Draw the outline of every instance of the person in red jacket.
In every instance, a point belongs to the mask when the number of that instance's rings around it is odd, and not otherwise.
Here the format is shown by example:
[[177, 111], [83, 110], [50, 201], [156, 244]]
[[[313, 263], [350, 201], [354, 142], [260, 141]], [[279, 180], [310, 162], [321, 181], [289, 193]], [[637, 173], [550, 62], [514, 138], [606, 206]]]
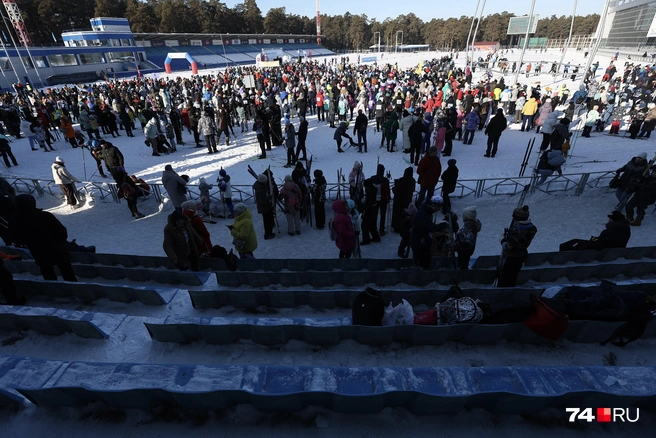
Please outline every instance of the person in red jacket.
[[210, 239], [210, 235], [201, 217], [197, 213], [196, 206], [196, 202], [192, 200], [189, 200], [181, 203], [182, 213], [191, 220], [191, 226], [202, 239], [202, 243], [197, 242], [196, 247], [199, 255], [210, 252], [212, 248], [212, 244]]
[[324, 100], [324, 95], [322, 90], [319, 90], [317, 93], [315, 98], [316, 100], [317, 111], [317, 115], [318, 121], [325, 121]]
[[432, 198], [437, 184], [441, 175], [441, 170], [442, 170], [437, 148], [435, 146], [431, 146], [429, 150], [420, 161], [417, 170], [419, 178], [420, 189], [416, 204], [417, 206], [421, 206], [425, 198]]
[[332, 234], [334, 231], [335, 239], [335, 243], [339, 250], [339, 258], [350, 258], [355, 245], [355, 239], [356, 237], [353, 225], [346, 202], [341, 200], [337, 200], [332, 203], [332, 208], [335, 213], [335, 217], [332, 221]]

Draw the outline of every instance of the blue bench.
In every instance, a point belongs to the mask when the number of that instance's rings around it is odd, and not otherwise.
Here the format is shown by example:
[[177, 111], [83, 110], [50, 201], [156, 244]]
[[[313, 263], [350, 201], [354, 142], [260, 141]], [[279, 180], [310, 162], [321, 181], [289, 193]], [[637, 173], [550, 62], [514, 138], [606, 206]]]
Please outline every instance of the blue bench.
[[[99, 277], [109, 280], [122, 280], [126, 279], [131, 281], [140, 282], [153, 281], [158, 283], [174, 285], [182, 284], [192, 286], [199, 286], [205, 282], [211, 274], [210, 272], [197, 272], [149, 269], [139, 268], [126, 268], [115, 266], [73, 264], [73, 269], [76, 275], [81, 278], [89, 278], [94, 279]], [[5, 261], [4, 264], [11, 273], [27, 273], [37, 276], [41, 276], [40, 270], [34, 261], [21, 260], [23, 261]]]
[[[202, 340], [210, 344], [223, 344], [236, 343], [241, 339], [252, 340], [255, 344], [270, 345], [285, 344], [293, 339], [316, 345], [334, 345], [346, 340], [350, 340], [367, 345], [388, 345], [394, 342], [405, 342], [415, 345], [440, 345], [451, 341], [464, 343], [469, 345], [492, 344], [504, 341], [532, 344], [538, 344], [548, 342], [539, 337], [521, 323], [490, 325], [484, 324], [467, 324], [440, 326], [410, 325], [375, 327], [352, 325], [350, 318], [238, 318], [212, 317], [170, 317], [162, 323], [144, 323], [153, 339], [162, 342], [186, 343]], [[568, 329], [561, 339], [582, 343], [603, 343], [625, 322], [581, 321], [570, 321]], [[654, 336], [656, 325], [652, 322], [642, 337]]]
[[16, 306], [0, 306], [0, 330], [18, 331], [27, 329], [31, 329], [41, 334], [58, 336], [64, 333], [71, 332], [83, 338], [106, 339], [125, 319], [126, 315], [73, 311], [49, 308], [36, 308]]
[[58, 408], [65, 407], [83, 407], [90, 403], [101, 402], [110, 408], [147, 410], [164, 405], [191, 411], [222, 411], [238, 404], [250, 404], [263, 412], [298, 412], [310, 406], [322, 406], [341, 413], [377, 413], [388, 407], [401, 407], [414, 414], [454, 414], [467, 409], [479, 408], [502, 414], [535, 414], [548, 407], [561, 408], [572, 406], [636, 407], [653, 409], [656, 404], [656, 367], [612, 367], [590, 366], [558, 367], [451, 367], [411, 368], [242, 366], [123, 364], [73, 362], [48, 383], [25, 381], [15, 389], [38, 406]]
[[127, 303], [139, 301], [147, 305], [164, 305], [171, 301], [178, 289], [171, 289], [106, 285], [94, 283], [36, 280], [14, 279], [18, 292], [28, 296], [44, 295], [50, 297], [65, 298], [74, 297], [86, 302], [90, 302], [104, 298], [113, 301]]
[[[277, 308], [292, 308], [305, 305], [318, 309], [335, 308], [351, 308], [353, 301], [364, 289], [318, 289], [306, 288], [301, 290], [287, 289], [232, 289], [210, 290], [188, 290], [194, 308], [219, 308], [225, 306], [232, 306], [243, 309], [254, 309], [261, 306]], [[524, 301], [532, 294], [539, 296], [544, 292], [544, 288], [481, 288], [479, 289], [464, 289], [462, 293], [466, 296], [480, 299], [489, 304]], [[399, 303], [404, 298], [413, 306], [421, 305], [432, 306], [444, 300], [448, 290], [444, 288], [440, 290], [432, 288], [423, 289], [379, 289], [385, 302]]]
[[0, 356], [0, 407], [15, 407], [23, 404], [24, 398], [13, 389], [15, 386], [42, 386], [60, 369], [64, 362], [58, 361], [36, 359], [14, 356]]

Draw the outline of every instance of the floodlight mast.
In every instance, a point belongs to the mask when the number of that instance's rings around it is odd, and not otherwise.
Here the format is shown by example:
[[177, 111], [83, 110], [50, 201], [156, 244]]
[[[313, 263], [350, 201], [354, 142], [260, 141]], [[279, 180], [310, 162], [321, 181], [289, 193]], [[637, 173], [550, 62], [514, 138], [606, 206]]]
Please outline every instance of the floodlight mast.
[[524, 44], [522, 50], [518, 64], [518, 68], [517, 68], [514, 80], [514, 84], [518, 84], [518, 79], [522, 64], [526, 49], [527, 49], [531, 27], [532, 22], [534, 14], [534, 11], [536, 0], [532, 0], [531, 8], [530, 11], [527, 22], [527, 27]]
[[317, 44], [321, 46], [321, 34], [320, 13], [320, 0], [316, 0], [316, 19], [317, 39]]
[[[561, 57], [556, 71], [558, 72], [564, 61], [564, 58], [569, 47], [571, 43], [574, 23], [575, 15], [576, 17], [577, 4], [577, 0], [574, 0], [574, 5], [573, 9], [569, 35], [566, 43], [563, 49]], [[555, 77], [557, 73], [553, 76]]]

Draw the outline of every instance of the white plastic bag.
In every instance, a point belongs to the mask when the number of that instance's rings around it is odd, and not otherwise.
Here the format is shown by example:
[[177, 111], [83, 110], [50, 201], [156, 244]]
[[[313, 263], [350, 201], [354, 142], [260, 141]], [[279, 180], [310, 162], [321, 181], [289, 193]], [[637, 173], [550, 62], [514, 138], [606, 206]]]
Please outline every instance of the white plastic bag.
[[414, 312], [412, 306], [404, 298], [401, 303], [393, 307], [391, 303], [386, 307], [382, 320], [382, 326], [401, 325], [412, 325], [414, 321]]

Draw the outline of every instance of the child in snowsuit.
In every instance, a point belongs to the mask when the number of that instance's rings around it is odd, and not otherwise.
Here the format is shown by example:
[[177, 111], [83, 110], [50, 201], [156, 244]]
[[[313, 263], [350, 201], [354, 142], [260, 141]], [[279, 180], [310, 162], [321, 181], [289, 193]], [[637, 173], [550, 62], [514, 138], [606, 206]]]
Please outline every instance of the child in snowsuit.
[[459, 269], [465, 270], [469, 269], [469, 261], [475, 250], [477, 235], [481, 229], [481, 224], [477, 217], [476, 207], [468, 207], [463, 210], [463, 227], [457, 231], [455, 241], [455, 251], [458, 256], [457, 264]]
[[227, 218], [231, 219], [234, 218], [234, 207], [232, 201], [232, 194], [230, 181], [230, 177], [223, 168], [219, 171], [219, 176], [217, 179], [218, 186], [220, 190], [222, 201], [228, 208], [230, 213]]
[[209, 214], [210, 204], [210, 191], [213, 187], [213, 185], [207, 183], [205, 178], [201, 177], [199, 181], [199, 185], [200, 199], [202, 211], [206, 214]]

